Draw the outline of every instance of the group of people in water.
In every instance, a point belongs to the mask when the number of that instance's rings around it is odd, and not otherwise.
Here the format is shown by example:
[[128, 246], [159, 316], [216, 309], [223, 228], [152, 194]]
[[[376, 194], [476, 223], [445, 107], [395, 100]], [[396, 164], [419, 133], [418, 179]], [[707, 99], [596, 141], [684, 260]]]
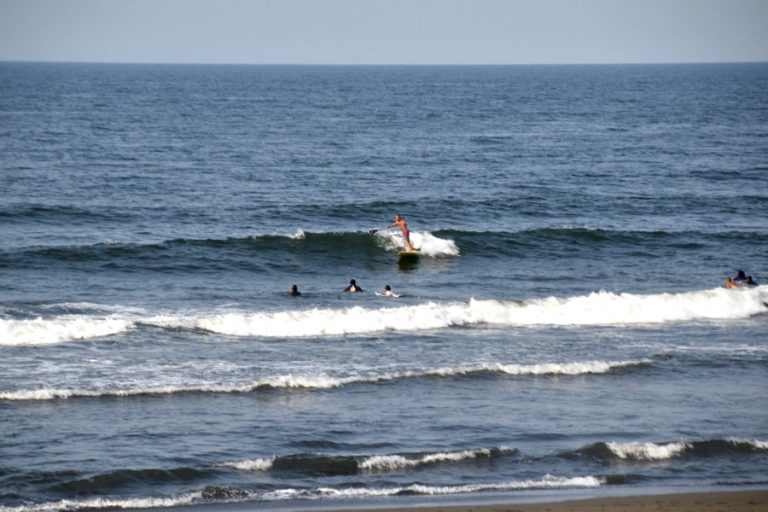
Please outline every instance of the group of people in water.
[[747, 276], [743, 270], [738, 270], [735, 278], [728, 277], [726, 278], [725, 285], [726, 288], [733, 289], [738, 288], [744, 286], [755, 286], [759, 284], [754, 281], [751, 275]]
[[[387, 283], [382, 291], [376, 291], [376, 295], [394, 298], [400, 297], [400, 295], [392, 291], [391, 287]], [[357, 284], [355, 279], [351, 279], [349, 284], [344, 290], [344, 292], [351, 293], [358, 293], [365, 291]], [[301, 296], [302, 294], [298, 289], [297, 285], [294, 283], [288, 292], [290, 296]]]
[[[384, 229], [389, 229], [397, 226], [400, 228], [409, 251], [415, 251], [414, 247], [410, 239], [410, 233], [408, 229], [407, 221], [399, 213], [396, 214], [394, 223], [381, 229], [375, 229], [370, 231], [371, 234]], [[351, 279], [349, 284], [344, 290], [344, 292], [351, 293], [359, 293], [365, 291], [357, 284], [355, 279]], [[382, 291], [376, 291], [376, 295], [394, 298], [401, 296], [392, 291], [388, 283]], [[301, 296], [302, 294], [298, 289], [297, 285], [294, 283], [288, 292], [290, 296]]]

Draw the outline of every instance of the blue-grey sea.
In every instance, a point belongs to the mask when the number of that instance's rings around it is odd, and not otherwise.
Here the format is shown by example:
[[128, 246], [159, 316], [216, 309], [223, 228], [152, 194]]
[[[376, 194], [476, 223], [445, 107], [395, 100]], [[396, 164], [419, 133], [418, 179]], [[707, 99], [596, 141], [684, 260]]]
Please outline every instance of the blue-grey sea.
[[[768, 190], [768, 64], [452, 67], [127, 65], [0, 63], [0, 512], [251, 505], [262, 508], [423, 504], [635, 492], [768, 487], [768, 283]], [[397, 212], [407, 218], [420, 259], [400, 265], [401, 231], [388, 228]], [[762, 285], [725, 289], [723, 280], [740, 269]], [[353, 278], [365, 292], [343, 292]], [[400, 297], [377, 296], [386, 284]], [[303, 295], [288, 296], [294, 283]]]

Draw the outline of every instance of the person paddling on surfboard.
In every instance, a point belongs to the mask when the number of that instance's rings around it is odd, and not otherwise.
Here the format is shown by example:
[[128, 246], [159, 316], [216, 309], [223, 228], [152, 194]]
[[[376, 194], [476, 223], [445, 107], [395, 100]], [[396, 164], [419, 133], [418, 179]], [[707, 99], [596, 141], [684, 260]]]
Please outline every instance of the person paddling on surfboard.
[[407, 222], [399, 213], [395, 215], [395, 222], [391, 225], [386, 228], [387, 229], [391, 228], [396, 226], [400, 228], [406, 243], [409, 251], [415, 251], [414, 247], [410, 240], [410, 234], [408, 228]]

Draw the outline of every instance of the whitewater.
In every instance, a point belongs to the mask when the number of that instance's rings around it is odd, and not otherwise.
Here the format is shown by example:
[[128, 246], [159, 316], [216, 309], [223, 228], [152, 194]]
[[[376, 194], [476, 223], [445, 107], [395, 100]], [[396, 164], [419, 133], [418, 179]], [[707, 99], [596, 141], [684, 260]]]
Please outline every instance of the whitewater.
[[190, 329], [234, 336], [295, 337], [357, 335], [386, 331], [402, 332], [485, 325], [518, 326], [554, 325], [567, 326], [651, 324], [673, 322], [744, 319], [768, 312], [768, 286], [763, 286], [734, 290], [720, 288], [682, 293], [666, 293], [646, 295], [600, 291], [585, 296], [548, 298], [511, 301], [471, 299], [464, 303], [442, 303], [429, 301], [414, 305], [375, 307], [368, 305], [333, 309], [307, 308], [274, 312], [249, 312], [239, 309], [227, 312], [202, 312], [153, 315], [147, 313], [137, 314], [134, 307], [128, 315], [117, 312], [107, 316], [73, 314], [27, 319], [0, 319], [0, 345], [36, 345], [105, 337], [143, 326], [165, 329]]

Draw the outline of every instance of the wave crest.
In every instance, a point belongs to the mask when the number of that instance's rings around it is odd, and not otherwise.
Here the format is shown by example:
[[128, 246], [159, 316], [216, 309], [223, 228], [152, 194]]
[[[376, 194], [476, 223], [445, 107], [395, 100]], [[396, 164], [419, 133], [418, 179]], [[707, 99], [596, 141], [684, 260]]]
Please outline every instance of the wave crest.
[[76, 397], [123, 397], [145, 395], [164, 395], [182, 393], [247, 393], [262, 389], [303, 389], [316, 390], [329, 389], [356, 384], [371, 384], [417, 378], [467, 376], [487, 373], [516, 376], [566, 375], [600, 374], [627, 368], [649, 365], [653, 361], [644, 359], [631, 361], [591, 361], [567, 363], [553, 363], [522, 365], [517, 364], [483, 363], [455, 367], [429, 368], [378, 373], [374, 369], [367, 373], [345, 376], [333, 376], [322, 373], [313, 375], [294, 375], [290, 374], [265, 377], [254, 381], [237, 383], [214, 383], [204, 382], [182, 386], [174, 385], [164, 385], [100, 390], [55, 388], [27, 389], [0, 392], [0, 400], [43, 400], [66, 399]]
[[367, 308], [358, 306], [346, 308], [323, 308], [270, 312], [231, 311], [218, 313], [200, 312], [188, 314], [141, 315], [127, 309], [125, 317], [80, 314], [30, 319], [0, 319], [0, 345], [32, 345], [93, 338], [120, 333], [137, 326], [146, 326], [165, 329], [186, 329], [226, 335], [273, 338], [312, 337], [354, 335], [389, 331], [406, 332], [478, 325], [535, 326], [551, 325], [568, 326], [653, 324], [675, 322], [743, 319], [768, 311], [768, 285], [747, 289], [729, 290], [722, 288], [692, 292], [642, 295], [601, 291], [571, 298], [552, 297], [522, 301], [479, 300], [445, 303], [432, 302], [396, 307]]
[[439, 303], [431, 302], [419, 305], [370, 309], [357, 306], [343, 309], [317, 309], [268, 313], [250, 313], [238, 312], [184, 316], [165, 316], [148, 319], [145, 323], [158, 327], [200, 329], [224, 335], [273, 337], [333, 336], [390, 331], [413, 331], [485, 324], [519, 326], [559, 325], [564, 326], [647, 324], [690, 321], [740, 319], [767, 312], [768, 285], [752, 289], [735, 290], [717, 289], [673, 294], [669, 293], [645, 295], [600, 292], [568, 298], [553, 297], [523, 301], [471, 300], [466, 303]]

